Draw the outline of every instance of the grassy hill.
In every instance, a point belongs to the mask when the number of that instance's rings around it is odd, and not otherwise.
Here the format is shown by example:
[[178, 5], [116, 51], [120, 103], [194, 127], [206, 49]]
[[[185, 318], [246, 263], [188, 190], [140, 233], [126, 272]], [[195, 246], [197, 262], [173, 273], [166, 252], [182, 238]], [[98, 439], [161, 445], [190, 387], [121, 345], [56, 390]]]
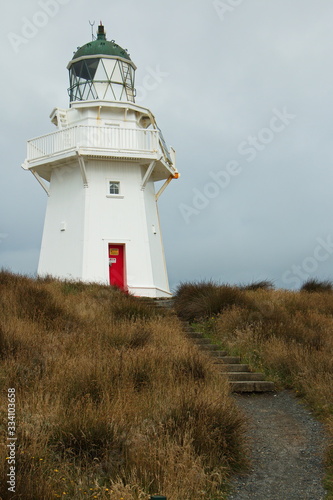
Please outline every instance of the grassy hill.
[[246, 287], [235, 287], [208, 282], [204, 283], [187, 283], [179, 287], [175, 303], [178, 314], [184, 319], [192, 322], [195, 327], [233, 355], [238, 355], [256, 371], [264, 371], [269, 379], [273, 380], [278, 387], [292, 389], [303, 399], [319, 418], [324, 421], [330, 438], [327, 448], [327, 478], [326, 485], [330, 490], [333, 499], [333, 304], [332, 284], [326, 282], [321, 283], [311, 279], [297, 292], [272, 289], [271, 284], [266, 282], [256, 283]]
[[[0, 495], [2, 499], [46, 500], [54, 498], [128, 500], [148, 499], [150, 494], [164, 494], [170, 499], [215, 500], [224, 498], [223, 492], [228, 475], [244, 465], [244, 423], [230, 396], [228, 383], [205, 355], [198, 352], [185, 337], [177, 318], [109, 287], [51, 280], [35, 280], [1, 271], [0, 276], [0, 379], [1, 389], [0, 422], [1, 441], [0, 454]], [[8, 404], [12, 409], [15, 403], [15, 446], [11, 453], [7, 447], [9, 430], [13, 430], [13, 412], [8, 416]], [[14, 459], [15, 493], [8, 491], [7, 476]]]

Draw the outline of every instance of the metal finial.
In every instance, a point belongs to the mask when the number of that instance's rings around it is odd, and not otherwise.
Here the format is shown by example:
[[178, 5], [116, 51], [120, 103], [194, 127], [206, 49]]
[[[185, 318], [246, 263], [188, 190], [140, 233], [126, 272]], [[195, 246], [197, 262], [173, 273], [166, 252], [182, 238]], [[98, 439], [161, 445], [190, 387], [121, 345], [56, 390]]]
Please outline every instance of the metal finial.
[[95, 20], [92, 24], [89, 20], [90, 27], [91, 25], [92, 37], [92, 41], [96, 40], [96, 38], [94, 34], [94, 30], [93, 28], [95, 24]]

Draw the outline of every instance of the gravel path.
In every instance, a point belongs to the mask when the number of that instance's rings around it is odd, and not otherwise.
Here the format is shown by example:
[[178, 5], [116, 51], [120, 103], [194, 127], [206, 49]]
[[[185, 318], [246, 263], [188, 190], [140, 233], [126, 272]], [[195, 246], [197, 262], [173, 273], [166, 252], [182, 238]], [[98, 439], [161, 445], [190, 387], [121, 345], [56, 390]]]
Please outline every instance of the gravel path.
[[248, 435], [251, 458], [251, 469], [248, 475], [238, 477], [232, 484], [233, 491], [229, 498], [231, 500], [320, 500], [325, 498], [325, 491], [322, 485], [322, 481], [324, 473], [322, 460], [325, 444], [325, 436], [323, 426], [311, 416], [310, 412], [289, 392], [284, 391], [279, 393], [240, 395], [235, 395], [236, 402], [243, 411], [249, 422], [249, 430]]

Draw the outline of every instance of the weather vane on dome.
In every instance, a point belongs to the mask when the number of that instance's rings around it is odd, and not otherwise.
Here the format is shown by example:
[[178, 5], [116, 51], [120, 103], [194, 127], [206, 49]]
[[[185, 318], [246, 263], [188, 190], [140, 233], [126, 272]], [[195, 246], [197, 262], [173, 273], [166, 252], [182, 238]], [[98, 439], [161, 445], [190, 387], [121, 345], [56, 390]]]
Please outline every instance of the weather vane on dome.
[[92, 24], [89, 20], [90, 27], [91, 25], [92, 35], [92, 41], [96, 40], [96, 36], [94, 34], [94, 30], [93, 28], [95, 24], [95, 20]]

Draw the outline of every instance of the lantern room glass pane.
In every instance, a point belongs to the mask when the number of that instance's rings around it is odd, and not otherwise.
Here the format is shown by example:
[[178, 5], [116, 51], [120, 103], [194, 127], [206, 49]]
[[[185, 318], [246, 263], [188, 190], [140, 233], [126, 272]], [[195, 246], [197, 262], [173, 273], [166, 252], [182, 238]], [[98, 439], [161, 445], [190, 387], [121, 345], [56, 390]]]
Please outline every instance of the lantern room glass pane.
[[124, 79], [119, 66], [119, 62], [118, 62], [115, 67], [113, 73], [111, 77], [111, 81], [113, 82], [120, 83], [122, 84], [124, 81]]
[[103, 63], [103, 60], [100, 60], [98, 66], [94, 79], [97, 81], [102, 81], [104, 82], [108, 80], [107, 74]]
[[89, 90], [87, 94], [87, 100], [94, 100], [98, 98], [98, 96], [93, 84], [92, 84], [90, 85], [89, 86]]
[[80, 86], [83, 88], [82, 95], [82, 99], [84, 100], [88, 100], [88, 96], [90, 89], [91, 88], [87, 85], [83, 86]]
[[[93, 80], [95, 76], [96, 70], [98, 66], [98, 59], [87, 59], [86, 63], [87, 73], [88, 75], [89, 73], [89, 78], [87, 79]], [[82, 76], [83, 78], [83, 75]]]
[[108, 85], [108, 83], [104, 82], [95, 82], [94, 85], [96, 92], [98, 100], [99, 99], [103, 100], [107, 91]]
[[118, 64], [116, 60], [108, 59], [104, 59], [103, 61], [105, 69], [107, 74], [107, 78], [110, 80], [112, 80], [112, 78], [111, 77], [114, 70], [116, 64], [117, 65]]
[[112, 84], [112, 88], [116, 98], [116, 100], [121, 100], [122, 94], [124, 88], [123, 85], [116, 84]]
[[80, 61], [79, 61], [72, 66], [71, 71], [77, 76], [83, 79], [88, 80], [93, 80], [95, 75], [99, 60], [99, 59], [91, 58], [93, 59], [88, 59]]
[[113, 90], [113, 88], [111, 88], [111, 85], [108, 85], [108, 86], [104, 99], [109, 101], [113, 101], [118, 99], [117, 98], [114, 93]]

